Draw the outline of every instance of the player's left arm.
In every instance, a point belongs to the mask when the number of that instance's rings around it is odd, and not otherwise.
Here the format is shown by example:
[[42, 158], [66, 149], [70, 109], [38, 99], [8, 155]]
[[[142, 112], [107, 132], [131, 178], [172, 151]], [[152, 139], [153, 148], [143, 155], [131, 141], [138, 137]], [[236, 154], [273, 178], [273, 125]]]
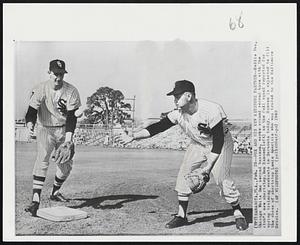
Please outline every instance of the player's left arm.
[[81, 102], [79, 93], [77, 89], [75, 87], [74, 90], [70, 97], [68, 101], [67, 107], [66, 124], [65, 142], [69, 142], [72, 141], [74, 132], [76, 127], [77, 122], [77, 118], [75, 114], [75, 111], [81, 106]]
[[65, 142], [67, 142], [72, 141], [73, 135], [76, 127], [77, 121], [77, 117], [75, 115], [75, 111], [78, 109], [74, 109], [76, 110], [67, 111], [66, 121], [66, 125]]
[[152, 124], [141, 130], [137, 132], [134, 132], [131, 137], [127, 134], [116, 135], [115, 140], [120, 142], [124, 144], [127, 144], [135, 140], [143, 139], [151, 137], [157, 134], [166, 130], [175, 125], [176, 125], [176, 123], [173, 118], [174, 117], [172, 112], [171, 112], [164, 118], [157, 122]]
[[150, 125], [143, 129], [137, 132], [134, 132], [132, 136], [132, 141], [151, 137], [157, 134], [166, 130], [175, 125], [167, 116], [159, 121]]
[[168, 129], [173, 126], [177, 124], [176, 123], [172, 121], [172, 117], [170, 120], [170, 115], [167, 115], [167, 116], [159, 121], [148, 126], [144, 129], [148, 131], [149, 137], [151, 137], [157, 134], [167, 130]]
[[208, 173], [210, 173], [219, 157], [224, 143], [224, 135], [223, 126], [223, 122], [222, 120], [214, 126], [211, 131], [212, 135], [213, 144], [212, 149], [210, 153], [207, 158], [207, 166], [205, 167], [205, 171]]

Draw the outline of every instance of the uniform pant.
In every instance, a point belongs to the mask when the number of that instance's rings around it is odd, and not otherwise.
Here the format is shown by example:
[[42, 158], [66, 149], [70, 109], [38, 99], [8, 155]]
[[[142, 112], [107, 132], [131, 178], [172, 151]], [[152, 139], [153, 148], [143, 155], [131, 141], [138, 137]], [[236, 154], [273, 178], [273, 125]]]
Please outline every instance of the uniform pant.
[[[51, 127], [37, 126], [37, 156], [33, 170], [33, 175], [37, 176], [46, 177], [47, 172], [49, 165], [49, 160], [54, 149], [56, 150], [65, 140], [65, 127]], [[57, 164], [56, 176], [61, 179], [66, 179], [69, 175], [72, 169], [73, 161], [71, 160], [63, 164]]]
[[[227, 203], [232, 204], [238, 203], [238, 199], [240, 194], [236, 187], [234, 182], [230, 176], [230, 171], [232, 159], [233, 151], [233, 141], [229, 132], [225, 136], [223, 148], [220, 155], [213, 168], [211, 172], [216, 183], [220, 190], [220, 195], [224, 197]], [[189, 195], [192, 193], [186, 182], [184, 178], [185, 175], [196, 169], [204, 166], [207, 162], [207, 157], [211, 150], [211, 146], [204, 146], [194, 141], [192, 141], [187, 150], [184, 156], [184, 158], [178, 174], [175, 190], [180, 193], [187, 195]]]

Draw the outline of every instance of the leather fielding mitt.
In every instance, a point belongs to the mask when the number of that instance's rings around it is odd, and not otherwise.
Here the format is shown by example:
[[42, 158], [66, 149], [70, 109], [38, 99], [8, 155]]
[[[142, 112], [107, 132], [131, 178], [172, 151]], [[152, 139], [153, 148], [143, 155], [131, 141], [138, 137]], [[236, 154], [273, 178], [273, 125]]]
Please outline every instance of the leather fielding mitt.
[[59, 146], [60, 147], [56, 150], [55, 159], [54, 157], [54, 162], [57, 164], [63, 164], [67, 162], [72, 159], [75, 153], [75, 147], [73, 142], [69, 141], [67, 142], [65, 142]]
[[210, 178], [209, 174], [205, 172], [201, 169], [197, 169], [193, 171], [185, 176], [186, 183], [194, 194], [197, 193], [201, 192], [205, 187], [208, 182], [209, 182]]

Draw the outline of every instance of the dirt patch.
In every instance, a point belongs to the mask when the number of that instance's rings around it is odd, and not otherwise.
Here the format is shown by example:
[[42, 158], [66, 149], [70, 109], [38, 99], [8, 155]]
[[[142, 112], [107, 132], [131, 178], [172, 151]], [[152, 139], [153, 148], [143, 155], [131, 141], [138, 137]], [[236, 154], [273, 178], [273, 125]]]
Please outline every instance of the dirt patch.
[[[191, 197], [188, 213], [189, 224], [183, 227], [170, 230], [163, 227], [177, 211], [177, 198], [174, 189], [177, 174], [184, 152], [172, 150], [126, 149], [102, 148], [98, 146], [77, 146], [75, 156], [74, 167], [70, 176], [62, 188], [62, 193], [71, 200], [66, 206], [86, 211], [89, 215], [87, 219], [68, 222], [53, 222], [38, 218], [34, 218], [24, 211], [25, 206], [30, 202], [32, 183], [32, 169], [36, 154], [36, 144], [21, 144], [17, 143], [16, 151], [16, 235], [150, 235], [189, 235], [210, 234], [219, 235], [223, 234], [238, 235], [247, 235], [252, 234], [252, 205], [251, 160], [249, 156], [234, 155], [231, 172], [241, 193], [241, 205], [250, 224], [249, 229], [242, 232], [236, 230], [230, 207], [219, 195], [219, 191], [213, 181], [208, 184], [204, 191]], [[55, 165], [51, 162], [41, 198], [41, 207], [64, 205], [48, 200], [51, 190], [55, 173]]]

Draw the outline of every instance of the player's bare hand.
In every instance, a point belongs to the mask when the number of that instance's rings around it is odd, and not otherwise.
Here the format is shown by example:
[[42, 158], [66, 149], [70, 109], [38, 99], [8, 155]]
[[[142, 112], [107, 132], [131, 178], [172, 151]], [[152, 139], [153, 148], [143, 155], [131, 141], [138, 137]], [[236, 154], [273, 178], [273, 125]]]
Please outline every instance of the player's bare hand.
[[124, 132], [120, 134], [115, 136], [114, 139], [116, 143], [119, 143], [125, 145], [133, 141], [135, 139], [131, 136], [130, 136]]
[[27, 128], [27, 141], [31, 141], [33, 139], [34, 131], [34, 124], [31, 122], [29, 122], [26, 124]]

